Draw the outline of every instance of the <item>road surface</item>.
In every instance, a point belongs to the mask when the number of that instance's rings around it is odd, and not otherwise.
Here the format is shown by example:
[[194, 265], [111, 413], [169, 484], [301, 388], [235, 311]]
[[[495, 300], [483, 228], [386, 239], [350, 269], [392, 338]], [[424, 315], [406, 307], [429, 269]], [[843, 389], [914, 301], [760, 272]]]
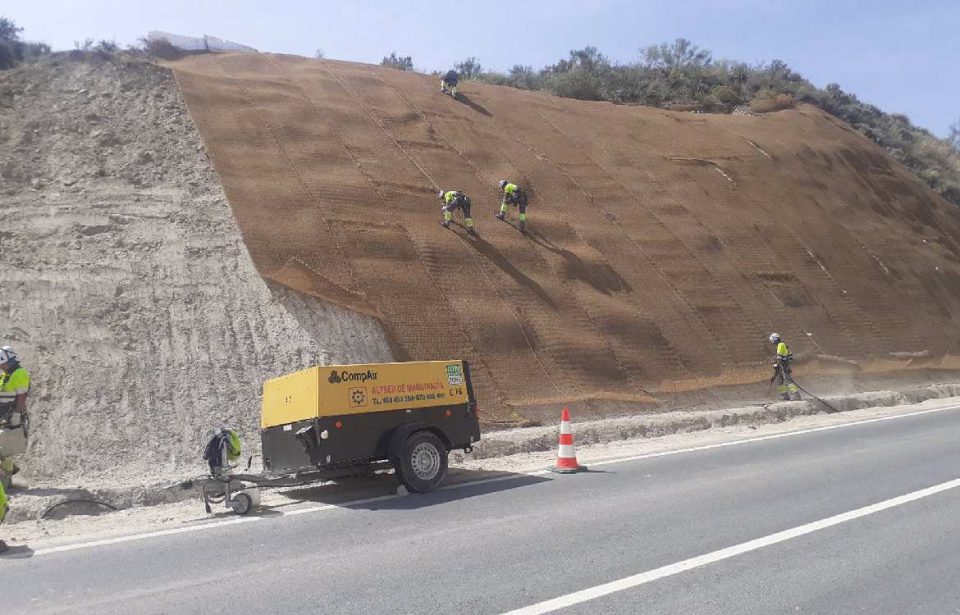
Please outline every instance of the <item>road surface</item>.
[[956, 407], [699, 449], [594, 464], [589, 473], [575, 475], [519, 474], [421, 496], [380, 497], [346, 506], [314, 505], [292, 514], [227, 519], [209, 527], [190, 526], [164, 534], [65, 547], [28, 549], [0, 558], [3, 612], [240, 613], [479, 613], [564, 611], [574, 613], [955, 613], [960, 606], [960, 455], [960, 408]]

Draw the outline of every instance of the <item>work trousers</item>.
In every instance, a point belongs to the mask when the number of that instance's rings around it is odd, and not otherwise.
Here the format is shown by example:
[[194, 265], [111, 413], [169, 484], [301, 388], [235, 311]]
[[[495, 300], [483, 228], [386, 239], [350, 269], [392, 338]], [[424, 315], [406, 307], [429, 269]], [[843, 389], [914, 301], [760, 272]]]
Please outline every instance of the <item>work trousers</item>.
[[781, 399], [786, 400], [800, 400], [799, 390], [792, 377], [792, 369], [787, 365], [785, 366], [779, 366], [776, 370], [774, 381], [778, 386], [778, 393]]

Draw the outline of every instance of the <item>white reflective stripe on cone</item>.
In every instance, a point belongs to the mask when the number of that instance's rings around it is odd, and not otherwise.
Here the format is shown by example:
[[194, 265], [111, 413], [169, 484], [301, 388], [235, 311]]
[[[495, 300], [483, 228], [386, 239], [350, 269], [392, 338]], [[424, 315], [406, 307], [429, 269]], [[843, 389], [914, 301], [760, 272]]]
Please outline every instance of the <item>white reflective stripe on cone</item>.
[[572, 445], [560, 444], [559, 447], [558, 456], [562, 458], [574, 458], [575, 456], [574, 446]]
[[572, 434], [572, 431], [571, 426], [569, 422], [562, 421], [560, 427], [560, 433], [563, 434]]

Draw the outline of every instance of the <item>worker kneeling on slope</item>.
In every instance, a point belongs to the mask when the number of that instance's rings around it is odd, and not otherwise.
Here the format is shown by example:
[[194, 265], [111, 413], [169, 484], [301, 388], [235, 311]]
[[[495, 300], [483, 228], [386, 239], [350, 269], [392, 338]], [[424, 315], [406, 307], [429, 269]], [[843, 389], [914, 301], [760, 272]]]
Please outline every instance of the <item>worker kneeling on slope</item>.
[[771, 333], [769, 337], [770, 343], [775, 345], [776, 349], [776, 356], [774, 366], [774, 374], [770, 382], [776, 382], [778, 386], [778, 392], [781, 399], [791, 401], [796, 401], [801, 399], [798, 388], [793, 379], [791, 365], [793, 360], [793, 356], [786, 344], [778, 333]]
[[519, 207], [519, 229], [524, 230], [526, 226], [526, 210], [528, 201], [526, 191], [517, 185], [506, 180], [500, 180], [499, 184], [502, 194], [501, 206], [500, 211], [495, 215], [499, 220], [505, 220], [508, 206]]
[[448, 228], [452, 220], [454, 211], [461, 210], [464, 217], [464, 225], [470, 234], [476, 234], [473, 225], [474, 223], [470, 212], [471, 202], [468, 196], [461, 192], [453, 190], [447, 191], [442, 190], [438, 193], [438, 197], [443, 203], [441, 210], [444, 218], [441, 221], [441, 225]]
[[455, 100], [457, 97], [457, 86], [459, 79], [459, 74], [454, 70], [452, 69], [440, 77], [441, 92], [450, 94]]
[[0, 470], [3, 474], [2, 482], [8, 488], [12, 477], [19, 469], [11, 458], [25, 452], [27, 439], [28, 421], [26, 403], [30, 385], [30, 376], [26, 369], [21, 366], [18, 356], [8, 345], [0, 348]]

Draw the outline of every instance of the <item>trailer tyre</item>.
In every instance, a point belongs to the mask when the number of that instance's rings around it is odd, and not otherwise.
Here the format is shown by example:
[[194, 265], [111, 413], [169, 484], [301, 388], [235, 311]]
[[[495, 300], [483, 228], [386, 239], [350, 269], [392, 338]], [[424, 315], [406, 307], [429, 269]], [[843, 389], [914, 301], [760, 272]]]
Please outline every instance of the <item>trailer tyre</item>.
[[238, 515], [245, 515], [249, 513], [253, 506], [252, 498], [247, 493], [240, 493], [233, 497], [230, 503], [234, 513]]
[[410, 492], [423, 493], [433, 491], [440, 485], [444, 478], [448, 467], [448, 450], [439, 437], [428, 431], [420, 431], [412, 434], [404, 443], [396, 469], [402, 483]]

